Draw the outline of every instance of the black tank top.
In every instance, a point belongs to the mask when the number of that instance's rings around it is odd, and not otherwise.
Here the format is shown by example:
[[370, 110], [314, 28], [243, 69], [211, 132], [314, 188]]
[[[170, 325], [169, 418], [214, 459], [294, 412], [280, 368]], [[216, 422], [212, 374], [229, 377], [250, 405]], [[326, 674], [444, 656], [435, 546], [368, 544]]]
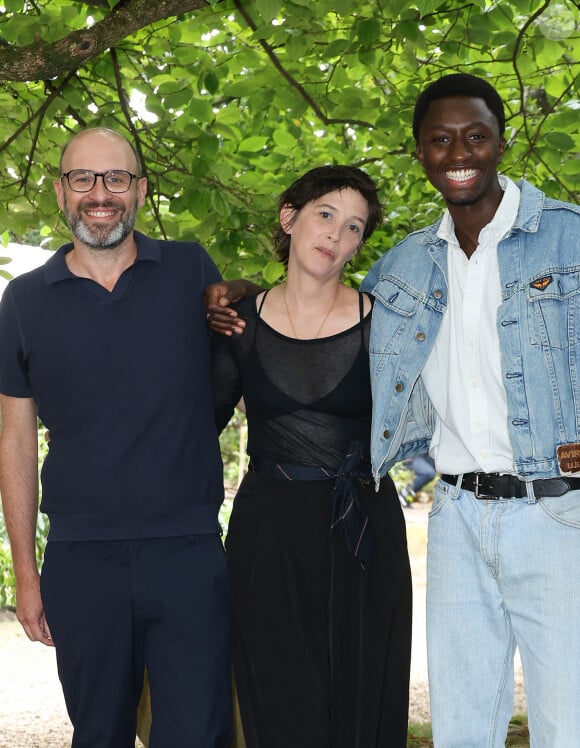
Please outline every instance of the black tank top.
[[219, 431], [225, 427], [240, 396], [244, 397], [248, 422], [248, 452], [253, 458], [324, 466], [335, 470], [340, 465], [351, 443], [356, 440], [363, 441], [368, 460], [371, 423], [371, 399], [368, 354], [371, 314], [363, 316], [363, 295], [359, 297], [360, 320], [355, 326], [333, 336], [311, 340], [298, 340], [279, 334], [259, 317], [266, 294], [257, 310], [255, 298], [246, 298], [234, 306], [248, 325], [242, 336], [215, 335], [212, 348], [212, 374], [216, 420]]

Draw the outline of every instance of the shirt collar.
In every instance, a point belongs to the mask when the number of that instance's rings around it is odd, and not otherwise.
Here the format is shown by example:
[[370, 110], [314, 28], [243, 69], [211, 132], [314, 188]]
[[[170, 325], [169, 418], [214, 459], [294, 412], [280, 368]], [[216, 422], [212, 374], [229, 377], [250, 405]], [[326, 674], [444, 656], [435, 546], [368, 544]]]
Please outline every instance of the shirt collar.
[[[61, 246], [49, 260], [44, 264], [44, 274], [45, 282], [50, 285], [66, 279], [76, 278], [77, 276], [70, 272], [65, 259], [66, 255], [73, 247], [72, 242]], [[135, 231], [134, 236], [136, 242], [137, 252], [135, 263], [143, 261], [148, 261], [161, 262], [161, 247], [159, 241], [155, 240]]]
[[[479, 235], [479, 244], [496, 244], [504, 238], [514, 225], [518, 212], [520, 200], [520, 191], [515, 183], [505, 175], [498, 175], [500, 187], [504, 192], [501, 202], [493, 218], [481, 231]], [[454, 223], [450, 213], [446, 209], [436, 236], [452, 244], [458, 244], [455, 233]]]

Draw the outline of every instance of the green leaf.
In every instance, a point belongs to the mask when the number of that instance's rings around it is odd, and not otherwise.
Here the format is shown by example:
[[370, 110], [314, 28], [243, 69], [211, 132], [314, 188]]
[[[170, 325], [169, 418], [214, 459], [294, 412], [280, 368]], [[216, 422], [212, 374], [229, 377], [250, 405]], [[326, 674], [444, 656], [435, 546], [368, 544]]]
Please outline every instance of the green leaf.
[[241, 98], [251, 96], [256, 90], [255, 81], [245, 75], [245, 76], [226, 83], [222, 87], [223, 94], [227, 97]]
[[275, 97], [275, 91], [270, 88], [263, 88], [250, 97], [250, 102], [249, 102], [252, 109], [256, 111], [260, 111], [268, 109]]
[[231, 211], [229, 203], [223, 191], [221, 190], [213, 190], [210, 192], [211, 204], [212, 208], [222, 217], [229, 217]]
[[308, 38], [302, 35], [292, 35], [287, 40], [285, 48], [285, 52], [289, 59], [293, 61], [299, 61], [304, 57], [309, 47]]
[[279, 280], [285, 273], [285, 268], [284, 264], [278, 261], [269, 261], [264, 267], [262, 273], [264, 279], [269, 285], [273, 284]]
[[162, 96], [166, 108], [170, 110], [175, 110], [184, 108], [189, 102], [192, 96], [192, 91], [188, 88], [176, 89], [172, 92], [168, 86]]
[[438, 10], [441, 4], [441, 0], [416, 0], [416, 5], [419, 11], [421, 17], [425, 16]]
[[[410, 40], [411, 41], [415, 39], [417, 35], [419, 30], [416, 22], [412, 21], [402, 21], [396, 25], [396, 36], [398, 41], [402, 42], [406, 40]], [[412, 51], [412, 48], [408, 48], [408, 51]]]
[[368, 18], [360, 21], [357, 27], [357, 35], [360, 42], [364, 47], [369, 47], [380, 39], [382, 31], [382, 27], [379, 21], [374, 18]]
[[340, 56], [349, 48], [350, 44], [349, 40], [345, 38], [338, 38], [330, 42], [326, 48], [325, 53], [325, 58], [330, 59]]
[[503, 45], [507, 47], [512, 51], [514, 47], [517, 39], [517, 33], [511, 30], [504, 30], [506, 31], [501, 31], [493, 35], [493, 42], [495, 46]]
[[3, 0], [2, 4], [7, 14], [21, 13], [23, 9], [23, 4], [22, 0]]
[[210, 165], [212, 173], [218, 177], [221, 183], [228, 184], [235, 178], [235, 170], [232, 164], [227, 162], [224, 160], [215, 160]]
[[26, 46], [34, 43], [35, 39], [42, 38], [43, 27], [36, 16], [23, 16], [20, 18], [13, 17], [2, 24], [2, 37], [5, 42], [11, 42], [21, 46]]
[[[238, 253], [239, 245], [233, 242], [230, 237], [216, 238], [216, 248], [222, 260], [226, 262], [231, 262], [238, 259]], [[239, 277], [239, 273], [235, 274], [231, 277]]]
[[[195, 45], [187, 44], [176, 44], [173, 48], [173, 53], [177, 62], [184, 67], [190, 66], [197, 62], [200, 58], [200, 51]], [[180, 29], [180, 26], [172, 26], [171, 29]]]
[[281, 8], [281, 3], [277, 0], [254, 0], [257, 9], [264, 21], [269, 22], [273, 20], [278, 14]]
[[240, 144], [238, 150], [247, 152], [252, 153], [257, 153], [263, 149], [266, 145], [268, 141], [268, 138], [261, 136], [254, 136], [243, 140]]
[[162, 74], [151, 79], [151, 84], [160, 95], [180, 90], [183, 88], [184, 84], [183, 82], [168, 74]]
[[211, 104], [208, 100], [196, 98], [194, 98], [188, 103], [187, 111], [194, 119], [203, 122], [210, 122], [214, 116], [213, 110]]
[[561, 152], [571, 151], [576, 146], [574, 139], [566, 133], [562, 132], [550, 132], [545, 134], [545, 140], [552, 146]]
[[208, 72], [204, 78], [204, 86], [207, 91], [211, 94], [215, 94], [219, 88], [219, 80], [217, 76], [214, 72]]
[[198, 139], [198, 145], [199, 153], [203, 156], [205, 160], [209, 162], [216, 158], [219, 148], [219, 141], [217, 137], [210, 133], [201, 133]]
[[[204, 178], [208, 174], [210, 169], [210, 165], [207, 159], [201, 157], [197, 157], [192, 160], [190, 168], [190, 172], [191, 176], [199, 179]], [[198, 148], [200, 153], [202, 153], [202, 149], [199, 146], [199, 140], [198, 143]]]
[[276, 144], [277, 145], [284, 148], [292, 148], [296, 147], [297, 140], [293, 135], [286, 130], [281, 128], [277, 128], [273, 133], [273, 139]]
[[202, 219], [206, 218], [210, 211], [212, 203], [211, 196], [209, 190], [201, 190], [196, 192], [189, 208], [195, 217]]
[[374, 66], [376, 59], [376, 51], [373, 49], [369, 49], [361, 48], [358, 54], [358, 58], [362, 65], [367, 66]]
[[576, 156], [574, 158], [570, 158], [563, 164], [562, 169], [562, 173], [567, 176], [574, 177], [580, 176], [580, 157]]

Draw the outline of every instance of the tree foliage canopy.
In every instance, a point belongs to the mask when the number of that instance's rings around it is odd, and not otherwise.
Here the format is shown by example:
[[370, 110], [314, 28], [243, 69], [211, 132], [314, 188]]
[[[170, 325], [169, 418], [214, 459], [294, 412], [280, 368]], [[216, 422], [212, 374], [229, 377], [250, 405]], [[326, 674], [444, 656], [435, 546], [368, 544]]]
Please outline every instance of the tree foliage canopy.
[[259, 275], [272, 283], [282, 271], [269, 252], [278, 194], [300, 173], [321, 163], [352, 163], [366, 169], [379, 182], [387, 217], [384, 227], [372, 237], [359, 271], [402, 236], [440, 214], [440, 204], [415, 158], [410, 122], [415, 98], [425, 83], [449, 71], [466, 71], [489, 78], [506, 101], [508, 150], [501, 170], [516, 179], [525, 176], [551, 196], [577, 202], [580, 182], [580, 13], [575, 0], [220, 0], [2, 0], [0, 7], [0, 98], [3, 114], [0, 142], [0, 231], [6, 241], [27, 239], [33, 229], [54, 247], [69, 234], [58, 212], [52, 186], [62, 145], [79, 129], [100, 125], [120, 130], [135, 143], [149, 181], [149, 197], [138, 227], [161, 237], [202, 240], [227, 277]]

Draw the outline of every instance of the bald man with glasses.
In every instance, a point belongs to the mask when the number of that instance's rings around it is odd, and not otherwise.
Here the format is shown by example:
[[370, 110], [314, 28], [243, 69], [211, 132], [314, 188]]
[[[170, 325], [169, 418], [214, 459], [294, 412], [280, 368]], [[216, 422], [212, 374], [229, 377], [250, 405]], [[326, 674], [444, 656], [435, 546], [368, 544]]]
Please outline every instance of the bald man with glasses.
[[[61, 247], [45, 266], [10, 282], [0, 304], [0, 487], [17, 582], [17, 615], [29, 639], [56, 647], [59, 675], [74, 730], [72, 748], [133, 748], [144, 669], [148, 671], [152, 705], [151, 748], [226, 748], [231, 742], [231, 693], [229, 643], [229, 595], [218, 513], [223, 497], [222, 466], [211, 404], [208, 337], [202, 293], [208, 283], [220, 280], [218, 270], [200, 244], [155, 240], [134, 230], [136, 217], [146, 198], [147, 185], [133, 147], [115, 131], [99, 128], [78, 133], [62, 150], [59, 179], [54, 182], [57, 200], [72, 232], [72, 242]], [[35, 563], [35, 528], [38, 509], [37, 416], [50, 433], [49, 451], [42, 469], [42, 509], [51, 521], [41, 576]]]

